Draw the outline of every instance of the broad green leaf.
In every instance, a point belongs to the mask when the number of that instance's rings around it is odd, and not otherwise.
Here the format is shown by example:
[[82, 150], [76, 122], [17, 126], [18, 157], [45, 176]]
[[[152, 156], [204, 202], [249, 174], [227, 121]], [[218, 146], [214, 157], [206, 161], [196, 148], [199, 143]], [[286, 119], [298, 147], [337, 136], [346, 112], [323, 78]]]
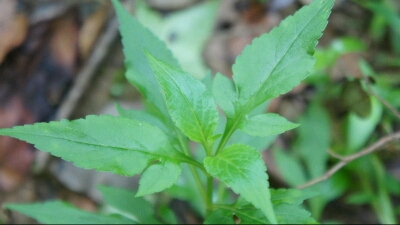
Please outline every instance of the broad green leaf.
[[147, 27], [163, 41], [164, 41], [175, 57], [182, 66], [182, 69], [198, 79], [202, 78], [205, 74], [207, 70], [202, 58], [202, 53], [204, 49], [204, 45], [211, 35], [214, 27], [218, 6], [220, 1], [203, 1], [184, 9], [174, 11], [167, 14], [157, 11], [146, 5], [144, 1], [135, 1], [135, 15], [142, 24]]
[[[88, 169], [95, 169], [101, 171], [108, 171], [118, 174], [130, 176], [140, 173], [149, 163], [154, 161], [162, 163], [169, 162], [178, 165], [182, 162], [197, 163], [192, 159], [184, 155], [172, 147], [166, 135], [159, 129], [146, 123], [126, 118], [104, 115], [102, 116], [87, 116], [86, 119], [80, 119], [71, 121], [63, 120], [59, 122], [39, 123], [0, 130], [0, 135], [6, 135], [35, 144], [35, 147], [41, 150], [49, 152], [53, 155], [60, 157], [67, 161], [72, 161], [76, 166]], [[178, 175], [170, 174], [171, 178]], [[174, 170], [177, 174], [180, 171]]]
[[212, 157], [206, 157], [204, 160], [204, 164], [207, 171], [213, 176], [224, 182], [231, 187], [234, 192], [241, 195], [245, 199], [261, 210], [271, 223], [277, 223], [271, 201], [270, 197], [268, 178], [265, 165], [260, 153], [255, 149], [249, 146], [242, 144], [235, 144], [229, 146], [216, 156]]
[[92, 213], [80, 210], [71, 205], [71, 204], [59, 201], [49, 201], [44, 203], [24, 204], [6, 204], [5, 206], [7, 209], [14, 210], [26, 215], [35, 219], [40, 223], [49, 224], [130, 224], [137, 223], [134, 221], [119, 215], [104, 215]]
[[137, 196], [141, 196], [161, 191], [172, 186], [178, 179], [181, 173], [181, 169], [180, 165], [169, 161], [165, 161], [167, 162], [162, 162], [157, 164], [153, 164], [144, 171], [141, 176], [139, 190], [138, 188]]
[[309, 190], [288, 189], [270, 189], [271, 196], [271, 200], [274, 205], [282, 204], [283, 203], [295, 205], [299, 205], [304, 202], [303, 201], [316, 195], [317, 193], [313, 192]]
[[119, 188], [103, 186], [98, 186], [97, 188], [101, 193], [107, 206], [111, 208], [111, 210], [126, 217], [134, 220], [141, 224], [159, 224], [160, 222], [155, 219], [154, 210], [152, 205], [144, 199], [140, 197], [135, 197], [135, 192]]
[[267, 113], [268, 114], [263, 114], [248, 118], [242, 120], [238, 127], [242, 131], [252, 136], [258, 136], [260, 137], [280, 134], [288, 130], [295, 128], [299, 126], [298, 124], [292, 123], [277, 114]]
[[235, 118], [239, 120], [258, 105], [267, 100], [287, 92], [295, 86], [308, 75], [314, 64], [313, 52], [318, 40], [327, 24], [327, 19], [333, 4], [333, 0], [315, 0], [308, 6], [304, 7], [291, 16], [282, 21], [280, 25], [272, 30], [269, 34], [265, 34], [253, 40], [252, 44], [247, 46], [237, 58], [233, 68], [233, 76], [237, 89], [237, 100], [235, 103]]
[[233, 117], [234, 113], [234, 105], [233, 103], [236, 98], [235, 87], [233, 81], [229, 79], [225, 76], [220, 73], [217, 73], [214, 78], [213, 81], [212, 88], [213, 96], [216, 102], [226, 115], [228, 117]]
[[125, 57], [126, 77], [130, 83], [137, 87], [137, 88], [146, 100], [146, 104], [154, 110], [158, 117], [162, 118], [163, 120], [168, 121], [168, 112], [161, 89], [144, 54], [143, 49], [145, 49], [154, 55], [172, 66], [179, 67], [177, 60], [173, 56], [164, 43], [157, 38], [154, 34], [142, 25], [124, 9], [122, 5], [116, 0], [112, 0], [113, 4], [115, 8], [120, 25], [120, 31], [122, 38], [123, 49]]
[[171, 117], [181, 131], [193, 141], [200, 142], [204, 144], [208, 143], [209, 138], [212, 136], [217, 126], [218, 118], [218, 112], [213, 99], [202, 83], [183, 71], [173, 67], [157, 59], [149, 53], [146, 53], [150, 64], [161, 86], [164, 91], [167, 104]]

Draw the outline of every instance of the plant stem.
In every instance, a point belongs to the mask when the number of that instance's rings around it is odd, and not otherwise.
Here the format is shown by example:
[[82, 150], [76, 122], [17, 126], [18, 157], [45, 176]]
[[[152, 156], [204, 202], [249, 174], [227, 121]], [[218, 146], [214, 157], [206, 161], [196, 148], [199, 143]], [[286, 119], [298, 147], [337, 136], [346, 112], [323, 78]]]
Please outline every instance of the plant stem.
[[206, 216], [208, 215], [212, 212], [213, 208], [212, 196], [213, 194], [213, 177], [209, 175], [207, 177], [207, 194], [206, 203]]
[[222, 201], [226, 191], [226, 184], [224, 182], [220, 181], [218, 185], [218, 198], [216, 204], [221, 204]]
[[333, 157], [340, 159], [340, 161], [323, 175], [312, 180], [304, 184], [297, 186], [298, 189], [303, 189], [329, 179], [331, 176], [343, 167], [349, 163], [361, 157], [372, 153], [380, 149], [385, 145], [390, 142], [392, 142], [400, 139], [400, 131], [394, 133], [381, 138], [377, 141], [366, 148], [358, 152], [348, 156], [338, 156], [337, 154], [333, 154]]
[[[204, 188], [199, 175], [198, 172], [193, 164], [188, 164], [196, 184], [202, 196], [203, 200], [206, 204], [206, 210], [207, 212], [209, 207], [207, 206], [208, 196]], [[191, 155], [190, 149], [187, 142], [186, 142], [182, 139], [182, 135], [178, 135], [179, 141], [185, 155], [186, 155], [189, 157], [193, 158], [192, 153]], [[204, 172], [206, 173], [205, 169]]]
[[228, 118], [227, 121], [223, 135], [216, 151], [215, 155], [222, 151], [222, 150], [225, 146], [228, 141], [233, 133], [236, 129], [236, 123], [230, 125], [230, 121]]

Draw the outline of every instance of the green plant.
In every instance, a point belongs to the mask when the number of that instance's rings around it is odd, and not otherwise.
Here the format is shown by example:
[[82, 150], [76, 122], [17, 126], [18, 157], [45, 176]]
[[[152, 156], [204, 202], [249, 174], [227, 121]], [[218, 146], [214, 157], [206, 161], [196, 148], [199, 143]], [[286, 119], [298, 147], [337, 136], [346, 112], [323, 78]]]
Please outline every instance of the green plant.
[[[73, 162], [76, 166], [130, 176], [142, 173], [137, 193], [106, 187], [99, 187], [107, 205], [111, 206], [112, 210], [99, 214], [84, 212], [60, 201], [20, 205], [7, 203], [6, 208], [26, 214], [44, 223], [153, 223], [157, 222], [172, 223], [177, 222], [168, 210], [151, 211], [149, 203], [139, 197], [166, 190], [172, 196], [188, 200], [203, 217], [205, 223], [234, 223], [237, 218], [242, 223], [312, 223], [316, 222], [300, 204], [316, 193], [291, 189], [270, 189], [265, 164], [257, 147], [267, 145], [258, 140], [272, 140], [264, 137], [278, 134], [299, 126], [276, 114], [263, 113], [268, 100], [287, 92], [307, 76], [314, 64], [313, 52], [325, 26], [334, 0], [317, 0], [301, 9], [270, 32], [254, 40], [252, 44], [246, 47], [233, 66], [233, 81], [218, 73], [212, 80], [209, 74], [202, 83], [181, 69], [177, 61], [163, 43], [129, 14], [117, 1], [113, 0], [119, 19], [127, 70], [126, 77], [143, 95], [146, 109], [142, 111], [123, 109], [117, 105], [120, 116], [88, 116], [84, 119], [34, 124], [0, 130], [0, 134], [14, 137], [35, 144], [36, 148]], [[197, 143], [198, 148], [189, 149], [189, 141]], [[228, 194], [229, 187], [237, 194], [238, 198]], [[220, 115], [215, 101], [226, 116]]]

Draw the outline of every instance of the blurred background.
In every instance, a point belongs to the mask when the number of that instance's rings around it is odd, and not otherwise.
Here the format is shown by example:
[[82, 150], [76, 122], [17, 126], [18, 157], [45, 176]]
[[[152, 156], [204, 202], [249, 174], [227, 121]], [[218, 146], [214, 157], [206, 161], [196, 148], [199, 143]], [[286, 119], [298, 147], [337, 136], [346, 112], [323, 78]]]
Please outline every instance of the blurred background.
[[[329, 155], [326, 150], [342, 155], [349, 155], [363, 149], [383, 137], [400, 130], [400, 0], [336, 0], [328, 25], [317, 47], [315, 68], [304, 82], [290, 92], [269, 102], [267, 111], [281, 114], [289, 120], [300, 123], [300, 127], [276, 137], [249, 140], [264, 154], [272, 188], [294, 187], [323, 174], [339, 160]], [[0, 128], [55, 120], [84, 118], [88, 114], [116, 114], [115, 101], [125, 108], [141, 109], [139, 92], [125, 80], [124, 58], [114, 10], [109, 0], [36, 0], [0, 0]], [[144, 0], [122, 1], [127, 10], [165, 42], [185, 70], [198, 79], [202, 79], [208, 71], [232, 77], [231, 66], [244, 47], [261, 34], [268, 32], [283, 19], [312, 0]], [[101, 197], [96, 188], [97, 183], [135, 190], [138, 184], [137, 177], [127, 177], [76, 168], [71, 164], [36, 150], [32, 145], [7, 137], [0, 137], [0, 205], [6, 202], [30, 202], [54, 199], [63, 199], [84, 210], [96, 211], [101, 204]], [[306, 203], [316, 220], [326, 223], [395, 223], [400, 221], [400, 155], [398, 142], [393, 141], [381, 150], [352, 162], [329, 179], [312, 187], [322, 193]], [[199, 223], [199, 216], [195, 207], [173, 194], [168, 203], [176, 213], [178, 220], [183, 223]], [[2, 210], [0, 214], [0, 223], [35, 223], [35, 221], [16, 213]]]

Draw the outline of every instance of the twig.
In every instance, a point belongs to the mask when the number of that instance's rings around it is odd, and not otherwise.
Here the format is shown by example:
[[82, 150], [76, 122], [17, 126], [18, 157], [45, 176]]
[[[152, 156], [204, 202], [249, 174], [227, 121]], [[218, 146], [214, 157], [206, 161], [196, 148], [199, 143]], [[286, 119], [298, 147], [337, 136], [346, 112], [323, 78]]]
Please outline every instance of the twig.
[[334, 166], [330, 169], [323, 175], [304, 184], [297, 186], [298, 189], [303, 189], [311, 186], [320, 182], [324, 181], [328, 179], [340, 169], [349, 163], [361, 157], [369, 154], [373, 152], [378, 150], [385, 145], [390, 142], [393, 141], [400, 139], [400, 132], [397, 132], [390, 135], [383, 137], [376, 142], [364, 149], [358, 152], [348, 156], [340, 156], [335, 153], [334, 152], [334, 157], [342, 160], [339, 162]]
[[399, 119], [400, 119], [400, 113], [388, 102], [383, 98], [376, 93], [372, 88], [370, 83], [367, 77], [364, 77], [364, 80], [369, 91], [371, 95], [375, 96], [378, 100], [379, 101], [387, 108]]

